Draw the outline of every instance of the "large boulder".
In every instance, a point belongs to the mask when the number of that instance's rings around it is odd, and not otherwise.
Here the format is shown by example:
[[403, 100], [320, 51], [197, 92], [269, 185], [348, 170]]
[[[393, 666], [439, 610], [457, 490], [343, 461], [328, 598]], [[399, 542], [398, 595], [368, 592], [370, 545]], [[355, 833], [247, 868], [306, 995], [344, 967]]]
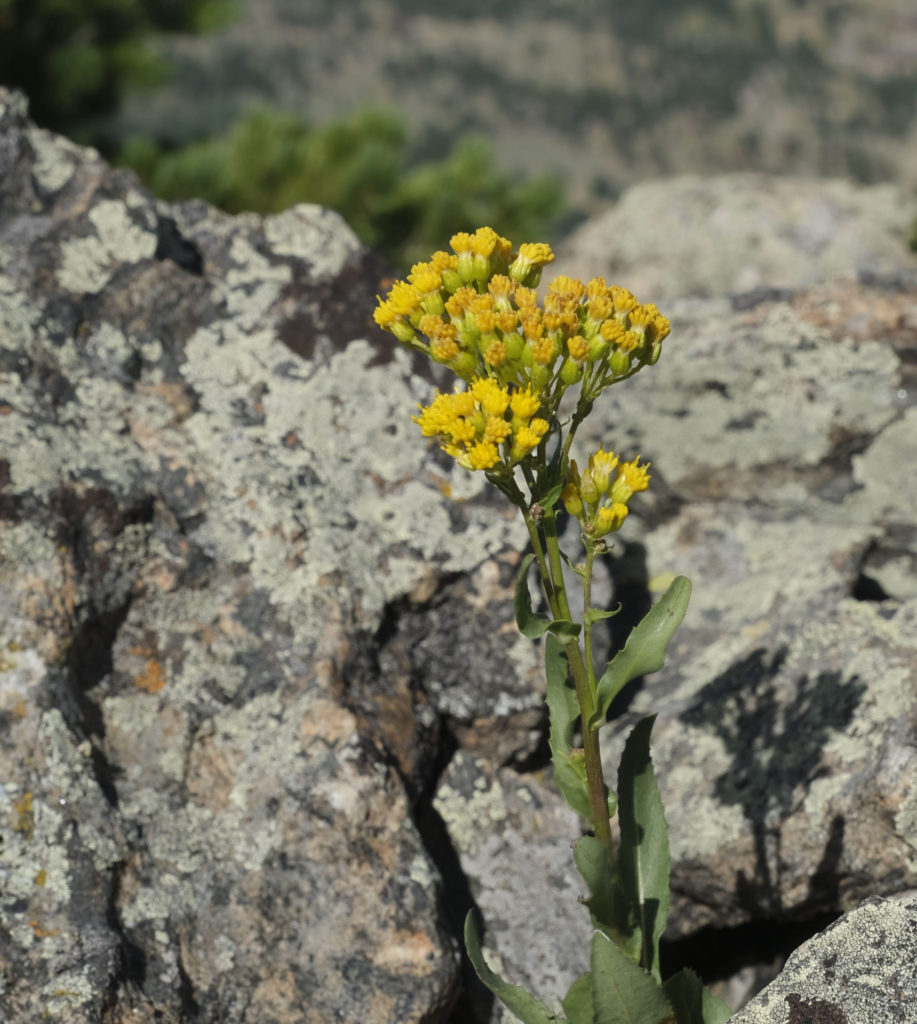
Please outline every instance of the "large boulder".
[[849, 1024], [862, 1021], [871, 1024], [902, 1024], [913, 1019], [917, 996], [917, 976], [914, 971], [914, 935], [917, 930], [917, 900], [912, 893], [890, 900], [875, 897], [863, 902], [837, 922], [801, 946], [789, 959], [780, 976], [733, 1018], [731, 1024]]
[[601, 274], [657, 301], [694, 295], [740, 294], [771, 289], [798, 289], [838, 275], [889, 275], [901, 269], [906, 238], [913, 222], [914, 198], [906, 189], [892, 184], [862, 186], [841, 179], [829, 180], [746, 172], [714, 176], [686, 175], [647, 181], [628, 188], [614, 206], [584, 223], [559, 246], [557, 270], [584, 279]]
[[[29, 124], [23, 97], [0, 91], [0, 876], [0, 998], [3, 1020], [293, 1022], [442, 1020], [455, 996], [458, 957], [439, 908], [439, 875], [414, 822], [413, 804], [437, 757], [443, 695], [392, 669], [383, 687], [378, 643], [400, 609], [416, 618], [445, 578], [451, 580], [451, 629], [483, 616], [494, 596], [492, 574], [473, 575], [490, 554], [516, 560], [523, 532], [476, 481], [454, 477], [418, 444], [408, 415], [427, 388], [404, 353], [368, 331], [382, 269], [335, 214], [308, 205], [275, 217], [228, 217], [200, 203], [164, 207], [97, 156]], [[537, 659], [527, 645], [500, 645], [505, 690], [478, 697], [476, 712], [538, 714]], [[489, 650], [437, 652], [443, 671], [484, 670]]]

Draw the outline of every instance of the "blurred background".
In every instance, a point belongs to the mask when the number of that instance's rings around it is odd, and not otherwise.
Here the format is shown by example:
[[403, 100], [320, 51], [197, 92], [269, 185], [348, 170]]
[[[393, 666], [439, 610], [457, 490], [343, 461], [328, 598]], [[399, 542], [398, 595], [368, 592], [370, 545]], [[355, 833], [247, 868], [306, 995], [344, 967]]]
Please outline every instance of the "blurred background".
[[489, 223], [513, 240], [559, 240], [579, 222], [611, 204], [627, 185], [662, 175], [750, 170], [896, 183], [917, 191], [917, 2], [908, 0], [536, 0], [515, 4], [457, 0], [443, 6], [411, 0], [0, 0], [0, 82], [25, 88], [37, 122], [100, 149], [110, 160], [134, 167], [152, 190], [165, 199], [201, 197], [229, 211], [277, 211], [302, 200], [331, 206], [402, 271], [446, 242], [451, 233]]

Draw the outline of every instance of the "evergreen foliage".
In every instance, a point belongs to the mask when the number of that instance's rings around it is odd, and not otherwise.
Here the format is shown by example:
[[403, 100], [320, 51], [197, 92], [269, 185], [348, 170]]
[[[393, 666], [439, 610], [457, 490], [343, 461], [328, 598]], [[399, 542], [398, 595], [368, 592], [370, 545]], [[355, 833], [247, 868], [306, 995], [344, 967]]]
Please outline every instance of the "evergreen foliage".
[[363, 110], [342, 121], [311, 127], [294, 115], [259, 108], [236, 122], [227, 133], [171, 150], [146, 137], [131, 139], [122, 152], [121, 161], [135, 168], [154, 193], [169, 200], [200, 197], [231, 212], [250, 210], [264, 213], [277, 212], [299, 202], [311, 202], [337, 209], [363, 240], [376, 248], [400, 269], [406, 269], [447, 237], [475, 223], [488, 222], [507, 234], [528, 237], [546, 234], [563, 208], [559, 183], [549, 178], [522, 179], [502, 174], [496, 167], [490, 145], [478, 136], [463, 136], [444, 159], [411, 166], [409, 141], [403, 120], [392, 111]]

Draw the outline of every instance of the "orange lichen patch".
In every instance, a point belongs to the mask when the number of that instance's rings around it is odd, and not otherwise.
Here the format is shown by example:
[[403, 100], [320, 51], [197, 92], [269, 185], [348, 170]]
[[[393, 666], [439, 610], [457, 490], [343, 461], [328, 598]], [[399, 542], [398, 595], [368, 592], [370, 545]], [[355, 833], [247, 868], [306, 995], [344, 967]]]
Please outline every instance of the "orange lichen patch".
[[298, 434], [294, 431], [290, 431], [285, 436], [282, 442], [285, 447], [289, 449], [293, 449], [301, 447], [301, 442]]
[[152, 694], [161, 691], [165, 684], [165, 680], [161, 664], [156, 660], [151, 658], [147, 660], [142, 671], [135, 679], [135, 685], [139, 689]]
[[11, 709], [11, 715], [16, 718], [23, 718], [26, 716], [27, 712], [26, 706], [24, 700], [20, 698]]
[[352, 714], [332, 701], [317, 699], [311, 706], [309, 713], [303, 717], [300, 729], [300, 737], [306, 745], [316, 738], [321, 738], [331, 745], [348, 737], [356, 730], [356, 720]]
[[47, 929], [43, 928], [37, 920], [33, 919], [29, 923], [36, 938], [42, 939], [48, 937], [52, 937], [59, 934], [59, 929], [55, 928]]
[[13, 808], [16, 818], [13, 828], [17, 832], [22, 833], [27, 841], [31, 841], [34, 834], [34, 819], [33, 794], [29, 790], [21, 798], [13, 803]]
[[399, 930], [380, 947], [373, 959], [374, 965], [382, 969], [402, 972], [406, 970], [413, 975], [424, 975], [429, 974], [436, 959], [436, 951], [428, 935], [420, 931]]
[[194, 746], [190, 757], [187, 781], [187, 792], [191, 802], [215, 811], [222, 811], [229, 806], [231, 793], [238, 780], [238, 768], [244, 759], [244, 753], [238, 749], [222, 747], [211, 738], [206, 738]]
[[47, 873], [45, 869], [40, 869], [36, 874], [33, 880], [35, 885], [39, 887], [44, 887], [47, 880]]

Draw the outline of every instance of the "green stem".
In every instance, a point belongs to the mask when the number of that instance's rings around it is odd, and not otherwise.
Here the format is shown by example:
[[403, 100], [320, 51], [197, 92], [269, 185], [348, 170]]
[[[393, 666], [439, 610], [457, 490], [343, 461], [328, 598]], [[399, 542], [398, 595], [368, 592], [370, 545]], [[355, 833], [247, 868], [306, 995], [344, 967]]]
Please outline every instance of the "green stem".
[[584, 620], [583, 628], [585, 661], [592, 690], [595, 694], [597, 685], [595, 677], [592, 643], [592, 622], [589, 614], [592, 608], [591, 597], [593, 567], [596, 553], [595, 545], [587, 539], [586, 546], [586, 561], [583, 576]]
[[[606, 792], [597, 729], [589, 729], [586, 725], [596, 710], [594, 671], [591, 665], [587, 668], [579, 644], [572, 639], [564, 644], [573, 679], [582, 721], [584, 762], [595, 836], [606, 846], [611, 862], [614, 854], [611, 835]], [[552, 603], [552, 612], [557, 617], [571, 620], [571, 615], [564, 582], [556, 524], [556, 516], [553, 508], [544, 510], [540, 525], [544, 538], [548, 564], [542, 569], [543, 562], [539, 562], [546, 591], [555, 595], [556, 609]], [[549, 575], [544, 577], [545, 568]]]
[[537, 519], [529, 510], [523, 510], [525, 522], [527, 527], [538, 567], [543, 589], [545, 593], [552, 616], [557, 620], [561, 615], [557, 602], [557, 598], [550, 571], [545, 555], [544, 549]]

